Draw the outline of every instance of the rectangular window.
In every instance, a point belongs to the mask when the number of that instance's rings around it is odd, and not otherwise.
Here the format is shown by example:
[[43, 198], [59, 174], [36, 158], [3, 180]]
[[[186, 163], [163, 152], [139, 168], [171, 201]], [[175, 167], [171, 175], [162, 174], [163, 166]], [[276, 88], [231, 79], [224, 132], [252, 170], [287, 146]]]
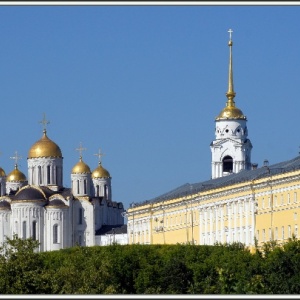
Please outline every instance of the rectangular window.
[[284, 240], [284, 226], [282, 226], [282, 240]]
[[289, 224], [288, 229], [288, 238], [291, 238], [291, 226]]
[[269, 229], [269, 239], [271, 242], [272, 238], [272, 232], [270, 227]]
[[262, 208], [266, 207], [265, 206], [264, 198], [262, 198]]
[[298, 238], [298, 227], [296, 223], [295, 227], [294, 232], [296, 238]]
[[284, 197], [282, 193], [281, 198], [281, 205], [284, 205]]
[[275, 240], [279, 239], [278, 238], [278, 227], [276, 227], [275, 230]]
[[297, 192], [294, 192], [294, 203], [297, 203]]
[[81, 208], [79, 208], [79, 224], [82, 224], [83, 222], [83, 209]]
[[264, 228], [263, 230], [263, 242], [265, 242], [266, 241], [265, 230]]
[[287, 196], [288, 198], [287, 203], [290, 204], [290, 194], [289, 192]]

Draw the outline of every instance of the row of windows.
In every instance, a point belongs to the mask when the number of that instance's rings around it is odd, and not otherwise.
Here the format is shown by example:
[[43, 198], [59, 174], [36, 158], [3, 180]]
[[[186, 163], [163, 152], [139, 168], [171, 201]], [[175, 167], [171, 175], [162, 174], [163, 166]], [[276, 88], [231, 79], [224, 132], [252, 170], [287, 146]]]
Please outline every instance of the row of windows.
[[[87, 181], [88, 180], [84, 179], [83, 184], [83, 193], [81, 194], [87, 194]], [[80, 189], [80, 182], [78, 179], [76, 182], [76, 188], [77, 194], [80, 194], [81, 190]], [[96, 185], [96, 191], [95, 195], [96, 197], [100, 196], [100, 189], [99, 185]], [[104, 198], [107, 198], [108, 190], [108, 189], [107, 185], [104, 185]], [[75, 191], [75, 182], [73, 182], [73, 188]]]
[[[276, 195], [273, 196], [274, 201], [273, 202], [273, 206], [277, 207], [278, 206], [285, 205], [285, 201], [284, 196], [282, 193], [280, 196]], [[261, 200], [261, 208], [271, 208], [272, 204], [272, 198], [269, 196], [267, 199], [263, 198]], [[297, 197], [297, 192], [294, 192], [293, 197], [293, 199], [291, 199], [291, 196], [289, 192], [287, 195], [287, 199], [286, 204], [296, 203], [298, 202]]]
[[[51, 166], [48, 165], [46, 168], [46, 184], [51, 184]], [[39, 165], [37, 169], [38, 175], [38, 182], [41, 186], [43, 183], [43, 178], [42, 167], [40, 166]], [[57, 175], [58, 177], [57, 171], [57, 167], [55, 167], [56, 171], [55, 173], [56, 175], [56, 182], [58, 182]], [[34, 178], [34, 173], [35, 169], [33, 167], [32, 172], [32, 178]]]
[[[59, 237], [59, 226], [60, 225], [57, 224], [53, 225], [53, 242], [54, 244], [60, 242]], [[37, 234], [37, 223], [38, 222], [34, 221], [32, 223], [32, 234], [31, 236], [33, 240], [37, 240], [38, 239]], [[28, 222], [24, 221], [22, 223], [22, 239], [26, 239], [30, 237], [27, 233], [27, 223]], [[18, 222], [15, 222], [15, 231], [18, 232]]]
[[285, 232], [285, 226], [280, 227], [282, 228], [275, 227], [274, 232], [274, 237], [272, 237], [272, 229], [270, 228], [266, 230], [267, 229], [262, 229], [261, 236], [259, 230], [257, 230], [257, 238], [259, 241], [261, 237], [262, 242], [266, 242], [266, 241], [275, 239], [276, 240], [283, 240], [288, 238], [292, 238], [293, 233], [297, 239], [298, 235], [298, 226], [296, 223], [292, 231], [292, 226], [290, 225], [287, 226], [287, 232]]
[[[245, 231], [242, 232], [238, 231], [239, 232], [234, 232], [223, 234], [223, 236], [221, 232], [216, 232], [218, 233], [213, 232], [212, 234], [208, 233], [203, 233], [202, 236], [202, 240], [203, 244], [208, 243], [214, 243], [218, 241], [219, 242], [223, 243], [228, 242], [226, 243], [237, 242], [246, 243], [247, 241], [247, 232]], [[251, 237], [252, 233], [251, 229], [249, 232], [249, 237]]]

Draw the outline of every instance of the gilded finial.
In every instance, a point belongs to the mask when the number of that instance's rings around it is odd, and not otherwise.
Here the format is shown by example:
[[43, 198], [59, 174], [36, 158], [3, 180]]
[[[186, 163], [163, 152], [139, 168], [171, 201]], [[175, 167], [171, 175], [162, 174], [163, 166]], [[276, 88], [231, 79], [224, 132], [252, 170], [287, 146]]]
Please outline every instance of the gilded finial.
[[228, 106], [235, 106], [235, 103], [233, 99], [234, 99], [235, 95], [233, 84], [233, 78], [232, 59], [232, 44], [233, 46], [232, 38], [232, 34], [233, 30], [231, 29], [228, 30], [229, 33], [229, 37], [230, 39], [228, 44], [230, 48], [229, 68], [229, 77], [228, 86], [228, 90], [226, 94], [228, 100], [226, 104]]
[[51, 122], [47, 120], [46, 121], [46, 116], [44, 112], [43, 117], [44, 118], [40, 121], [38, 122], [41, 123], [43, 126], [43, 133], [46, 133], [46, 126]]
[[80, 141], [80, 145], [79, 148], [74, 149], [77, 151], [79, 151], [80, 156], [80, 160], [82, 160], [82, 152], [83, 150], [87, 150], [87, 149], [82, 147], [82, 143]]
[[98, 153], [97, 153], [93, 155], [98, 156], [98, 162], [100, 166], [102, 162], [102, 156], [106, 155], [105, 154], [101, 152], [101, 148], [100, 147]]

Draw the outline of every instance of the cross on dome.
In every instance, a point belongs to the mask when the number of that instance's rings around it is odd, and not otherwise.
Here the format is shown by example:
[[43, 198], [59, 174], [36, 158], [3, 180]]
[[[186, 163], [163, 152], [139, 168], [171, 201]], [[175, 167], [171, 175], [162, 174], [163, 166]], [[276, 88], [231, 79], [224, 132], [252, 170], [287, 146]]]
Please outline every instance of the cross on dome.
[[98, 153], [97, 153], [93, 155], [98, 156], [98, 160], [100, 161], [98, 161], [100, 165], [102, 162], [102, 156], [106, 155], [105, 154], [101, 152], [101, 148], [100, 147]]
[[87, 149], [82, 147], [82, 143], [80, 141], [80, 145], [79, 148], [74, 149], [77, 151], [79, 151], [80, 157], [81, 160], [82, 158], [82, 151], [87, 150]]
[[40, 121], [38, 122], [43, 125], [43, 132], [46, 133], [46, 126], [51, 122], [47, 120], [46, 121], [46, 116], [44, 112], [43, 117], [44, 118]]
[[10, 159], [14, 159], [15, 161], [15, 166], [19, 165], [18, 164], [18, 160], [23, 158], [20, 156], [18, 156], [18, 152], [16, 150], [15, 152], [15, 156], [10, 157]]
[[232, 35], [233, 31], [234, 30], [230, 29], [227, 31], [229, 32], [230, 40], [232, 39]]

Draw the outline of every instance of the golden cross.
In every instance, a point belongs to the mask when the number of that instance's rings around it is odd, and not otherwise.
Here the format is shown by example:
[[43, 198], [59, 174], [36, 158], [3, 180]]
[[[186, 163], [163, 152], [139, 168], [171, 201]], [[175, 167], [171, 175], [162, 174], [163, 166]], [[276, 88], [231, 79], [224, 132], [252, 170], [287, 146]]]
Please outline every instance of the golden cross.
[[97, 153], [93, 155], [98, 156], [99, 162], [100, 165], [101, 163], [101, 157], [105, 155], [105, 154], [101, 152], [101, 148], [100, 147], [98, 153]]
[[230, 37], [230, 41], [232, 38], [232, 31], [233, 33], [232, 29], [230, 29], [228, 30]]
[[51, 122], [46, 120], [45, 112], [43, 115], [43, 120], [39, 121], [39, 123], [43, 124], [43, 131], [46, 132], [46, 126]]
[[9, 158], [16, 160], [15, 161], [15, 165], [17, 165], [19, 159], [23, 159], [22, 158], [21, 156], [18, 156], [18, 152], [16, 150], [15, 152], [15, 156]]
[[75, 149], [77, 151], [79, 151], [80, 157], [81, 159], [82, 157], [82, 152], [83, 150], [87, 150], [87, 149], [82, 147], [82, 143], [80, 141], [80, 147]]

